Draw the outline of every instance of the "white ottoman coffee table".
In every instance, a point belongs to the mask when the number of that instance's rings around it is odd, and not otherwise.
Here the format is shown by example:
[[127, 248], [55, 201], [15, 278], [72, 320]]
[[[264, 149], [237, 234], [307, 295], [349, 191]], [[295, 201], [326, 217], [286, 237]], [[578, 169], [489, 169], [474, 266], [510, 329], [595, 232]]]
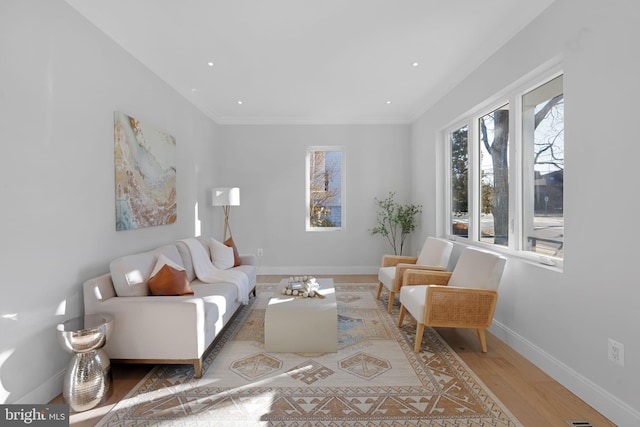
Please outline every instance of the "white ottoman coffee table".
[[[316, 279], [320, 286], [318, 291], [324, 298], [315, 297], [309, 298], [290, 296], [279, 294], [271, 298], [267, 306], [265, 314], [264, 331], [265, 351], [270, 352], [337, 352], [337, 307], [334, 284], [332, 279]], [[287, 287], [287, 279], [282, 279], [280, 289]]]

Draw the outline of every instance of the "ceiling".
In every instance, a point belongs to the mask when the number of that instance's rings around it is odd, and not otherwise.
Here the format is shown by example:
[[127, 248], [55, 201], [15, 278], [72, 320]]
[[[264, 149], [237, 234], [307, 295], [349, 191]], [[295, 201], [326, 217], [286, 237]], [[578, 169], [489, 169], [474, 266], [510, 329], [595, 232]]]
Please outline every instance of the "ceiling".
[[524, 1], [504, 0], [139, 0], [65, 0], [73, 7], [162, 79], [219, 124], [266, 123], [290, 124], [303, 123], [408, 123], [414, 120], [553, 2], [549, 0]]

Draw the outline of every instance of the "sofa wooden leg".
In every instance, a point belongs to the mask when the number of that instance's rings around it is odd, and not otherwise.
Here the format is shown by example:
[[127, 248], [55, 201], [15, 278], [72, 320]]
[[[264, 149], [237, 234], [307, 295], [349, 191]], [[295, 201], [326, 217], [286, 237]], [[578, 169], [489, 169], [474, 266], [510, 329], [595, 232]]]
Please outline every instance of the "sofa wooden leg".
[[201, 378], [202, 376], [202, 359], [197, 359], [193, 364], [194, 368], [195, 374], [194, 373], [195, 378]]
[[378, 300], [380, 299], [382, 288], [383, 290], [383, 283], [381, 282], [379, 282], [376, 298]]
[[388, 313], [391, 313], [393, 308], [393, 306], [395, 299], [395, 292], [391, 291], [390, 290], [389, 294]]

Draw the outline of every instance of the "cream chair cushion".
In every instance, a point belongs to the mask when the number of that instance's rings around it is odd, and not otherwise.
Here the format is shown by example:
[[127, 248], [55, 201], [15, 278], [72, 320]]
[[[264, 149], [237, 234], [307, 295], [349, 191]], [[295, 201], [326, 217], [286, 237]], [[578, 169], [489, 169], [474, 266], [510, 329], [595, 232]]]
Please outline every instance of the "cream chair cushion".
[[475, 248], [469, 247], [464, 250], [458, 260], [452, 275], [448, 283], [449, 287], [471, 287], [476, 289], [497, 290], [503, 271], [506, 261], [505, 257], [499, 257], [494, 253]]
[[449, 260], [453, 247], [452, 243], [443, 239], [428, 237], [425, 242], [416, 262], [416, 265], [421, 265], [441, 268], [446, 270]]
[[[446, 270], [453, 247], [452, 243], [446, 240], [432, 237], [428, 237], [425, 242], [422, 248], [415, 265], [420, 266], [426, 266], [438, 269]], [[382, 267], [379, 269], [378, 280], [390, 291], [394, 289], [394, 282], [396, 274], [396, 266]]]
[[395, 278], [396, 270], [396, 266], [390, 267], [382, 267], [379, 269], [378, 280], [389, 290], [393, 289], [393, 283]]
[[409, 312], [415, 318], [417, 323], [424, 323], [424, 319], [426, 300], [428, 285], [415, 285], [413, 286], [403, 286], [400, 290], [400, 301]]

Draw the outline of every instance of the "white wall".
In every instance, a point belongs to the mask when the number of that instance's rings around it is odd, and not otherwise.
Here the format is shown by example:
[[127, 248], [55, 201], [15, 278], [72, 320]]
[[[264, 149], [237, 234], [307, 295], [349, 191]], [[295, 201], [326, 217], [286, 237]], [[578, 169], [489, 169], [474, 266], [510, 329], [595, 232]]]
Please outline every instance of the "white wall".
[[[261, 247], [265, 255], [259, 259], [259, 274], [324, 274], [375, 273], [383, 253], [389, 253], [390, 247], [382, 237], [371, 235], [369, 231], [376, 223], [377, 207], [373, 198], [385, 198], [389, 191], [397, 191], [396, 201], [407, 202], [409, 197], [410, 159], [409, 154], [410, 134], [408, 125], [260, 125], [232, 126], [220, 127], [220, 144], [215, 156], [222, 161], [217, 166], [223, 179], [217, 186], [237, 186], [241, 188], [241, 206], [231, 208], [231, 223], [234, 239], [240, 252], [254, 253]], [[344, 146], [346, 159], [346, 222], [344, 232], [305, 232], [305, 158], [307, 147], [318, 145]], [[222, 224], [218, 225], [217, 235], [222, 235]]]
[[[63, 374], [70, 356], [62, 351], [56, 341], [55, 327], [57, 323], [80, 314], [82, 310], [81, 282], [89, 278], [108, 271], [108, 261], [118, 256], [139, 251], [194, 234], [197, 202], [201, 204], [202, 216], [209, 216], [213, 208], [207, 206], [207, 189], [216, 176], [211, 165], [217, 126], [63, 2], [59, 0], [3, 0], [0, 5], [0, 139], [3, 150], [0, 176], [2, 256], [0, 262], [0, 403], [45, 403], [61, 392]], [[122, 111], [174, 136], [177, 141], [177, 193], [178, 221], [173, 225], [129, 231], [115, 232], [113, 110]]]
[[[565, 265], [562, 273], [510, 258], [501, 288], [493, 331], [618, 425], [633, 426], [640, 424], [640, 342], [638, 333], [640, 290], [636, 264], [638, 251], [631, 248], [638, 236], [635, 214], [639, 211], [637, 167], [640, 150], [634, 125], [637, 121], [640, 92], [640, 58], [638, 52], [640, 4], [633, 0], [604, 2], [569, 0], [558, 0], [549, 9], [481, 66], [414, 124], [412, 139], [414, 156], [413, 179], [416, 200], [435, 200], [442, 206], [442, 148], [436, 142], [439, 131], [462, 114], [557, 55], [564, 56], [565, 119]], [[436, 208], [425, 213], [427, 226], [417, 234], [444, 233], [443, 213]], [[625, 367], [607, 361], [607, 338], [613, 338], [625, 345]], [[426, 159], [437, 159], [429, 168], [416, 167]]]

